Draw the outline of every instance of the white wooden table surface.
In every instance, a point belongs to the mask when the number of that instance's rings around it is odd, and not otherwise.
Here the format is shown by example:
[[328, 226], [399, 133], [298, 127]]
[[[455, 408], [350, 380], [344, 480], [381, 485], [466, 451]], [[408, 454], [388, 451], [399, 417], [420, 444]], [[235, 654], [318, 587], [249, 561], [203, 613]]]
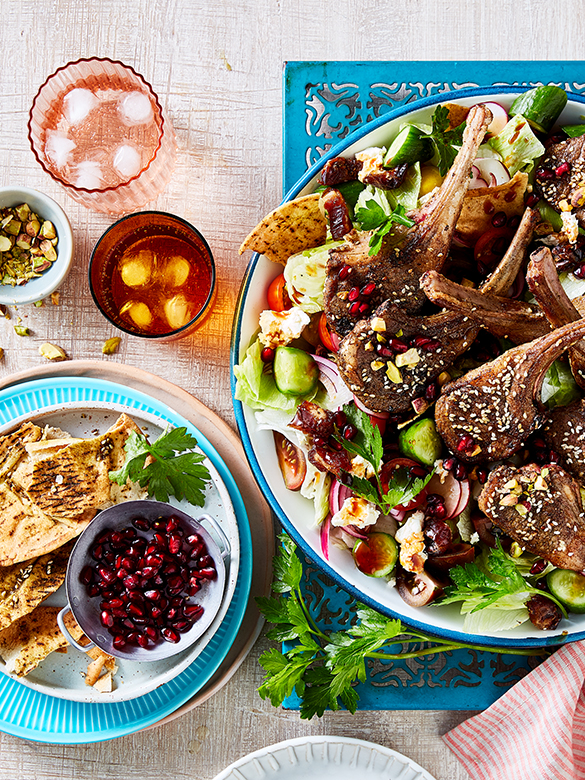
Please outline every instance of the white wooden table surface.
[[[241, 240], [265, 213], [278, 203], [281, 192], [281, 79], [284, 60], [546, 59], [580, 59], [585, 25], [580, 0], [408, 0], [392, 3], [381, 0], [71, 0], [2, 0], [0, 4], [0, 186], [17, 183], [39, 188], [56, 199], [68, 211], [76, 241], [75, 268], [61, 291], [59, 306], [25, 307], [0, 324], [0, 346], [5, 350], [0, 370], [2, 376], [41, 364], [38, 346], [48, 340], [61, 345], [72, 359], [102, 359], [136, 365], [163, 376], [188, 390], [232, 425], [233, 416], [229, 386], [229, 340], [234, 305], [247, 260], [236, 253]], [[67, 61], [90, 56], [108, 56], [134, 66], [154, 87], [174, 124], [179, 144], [178, 162], [172, 183], [153, 205], [182, 216], [199, 227], [210, 243], [219, 271], [219, 292], [213, 314], [196, 336], [160, 347], [125, 336], [118, 353], [105, 359], [100, 352], [103, 341], [115, 333], [93, 306], [86, 280], [89, 255], [95, 241], [112, 220], [75, 204], [36, 164], [25, 136], [30, 103], [45, 77]], [[89, 746], [47, 746], [0, 734], [0, 780], [79, 778], [86, 780], [157, 780], [161, 777], [207, 779], [247, 752], [291, 737], [310, 734], [335, 734], [364, 738], [399, 750], [424, 766], [440, 780], [462, 780], [468, 776], [442, 743], [440, 736], [467, 716], [456, 712], [393, 712], [329, 713], [320, 721], [303, 722], [297, 714], [274, 709], [255, 694], [262, 675], [256, 659], [268, 642], [262, 639], [232, 681], [212, 699], [179, 720], [145, 733]], [[27, 338], [15, 336], [12, 326], [19, 314], [33, 334]]]

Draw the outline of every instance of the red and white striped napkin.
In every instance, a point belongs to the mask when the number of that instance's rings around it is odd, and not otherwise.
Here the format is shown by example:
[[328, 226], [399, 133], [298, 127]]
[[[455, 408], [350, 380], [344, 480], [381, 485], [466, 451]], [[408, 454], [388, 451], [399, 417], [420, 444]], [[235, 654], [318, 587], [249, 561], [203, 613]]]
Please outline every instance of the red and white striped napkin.
[[484, 712], [469, 719], [446, 734], [443, 739], [466, 768], [473, 780], [585, 780], [585, 639], [562, 647], [518, 683]]

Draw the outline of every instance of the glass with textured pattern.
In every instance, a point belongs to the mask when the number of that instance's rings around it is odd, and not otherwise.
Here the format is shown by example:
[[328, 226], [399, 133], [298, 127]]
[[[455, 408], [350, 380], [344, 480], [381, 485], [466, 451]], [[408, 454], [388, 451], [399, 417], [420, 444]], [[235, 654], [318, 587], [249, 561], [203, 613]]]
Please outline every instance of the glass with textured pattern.
[[123, 214], [136, 210], [157, 196], [169, 182], [175, 164], [176, 146], [173, 128], [165, 116], [157, 96], [141, 75], [122, 63], [105, 58], [91, 58], [69, 63], [52, 74], [39, 89], [30, 111], [28, 137], [35, 157], [47, 173], [64, 187], [70, 196], [90, 209], [111, 214]]

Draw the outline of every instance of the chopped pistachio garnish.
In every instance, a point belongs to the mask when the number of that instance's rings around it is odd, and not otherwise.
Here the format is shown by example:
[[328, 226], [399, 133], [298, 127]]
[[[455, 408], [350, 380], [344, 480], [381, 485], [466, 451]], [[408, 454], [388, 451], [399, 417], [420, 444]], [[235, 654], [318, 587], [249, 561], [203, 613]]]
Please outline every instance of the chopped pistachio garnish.
[[498, 505], [505, 506], [514, 506], [518, 504], [518, 496], [511, 493], [508, 493], [501, 498]]
[[512, 541], [510, 548], [510, 553], [511, 557], [516, 558], [518, 558], [523, 554], [524, 550], [516, 541]]
[[59, 305], [59, 293], [58, 291], [51, 293], [51, 300], [53, 305]]
[[14, 328], [15, 333], [20, 336], [31, 336], [30, 331], [28, 327], [20, 325], [15, 325]]
[[397, 384], [402, 381], [402, 375], [397, 367], [392, 361], [388, 361], [387, 364], [386, 376], [394, 383]]
[[42, 298], [41, 300], [34, 302], [34, 306], [39, 308], [44, 306]]
[[519, 503], [515, 505], [515, 509], [522, 517], [526, 516], [528, 512], [527, 508], [523, 505]]
[[386, 331], [386, 326], [385, 322], [382, 318], [378, 317], [373, 317], [370, 324], [373, 331], [378, 332], [382, 332], [382, 333]]
[[27, 203], [15, 207], [0, 209], [0, 284], [15, 286], [24, 284], [31, 279], [39, 276], [50, 267], [57, 258], [56, 246], [58, 239], [53, 223], [32, 212]]
[[44, 357], [50, 360], [55, 361], [59, 361], [66, 360], [67, 356], [64, 350], [59, 346], [47, 342], [42, 344], [39, 348], [39, 353]]
[[102, 353], [108, 355], [113, 354], [116, 352], [121, 341], [121, 337], [112, 337], [104, 342], [102, 349]]
[[534, 489], [539, 491], [543, 490], [545, 491], [549, 488], [546, 482], [540, 474], [536, 479], [534, 485]]
[[397, 354], [395, 360], [395, 365], [398, 367], [402, 367], [404, 366], [411, 367], [417, 364], [420, 360], [420, 354], [416, 348], [410, 348], [405, 352], [401, 354]]
[[384, 362], [377, 360], [371, 362], [370, 366], [373, 371], [377, 371], [384, 367]]

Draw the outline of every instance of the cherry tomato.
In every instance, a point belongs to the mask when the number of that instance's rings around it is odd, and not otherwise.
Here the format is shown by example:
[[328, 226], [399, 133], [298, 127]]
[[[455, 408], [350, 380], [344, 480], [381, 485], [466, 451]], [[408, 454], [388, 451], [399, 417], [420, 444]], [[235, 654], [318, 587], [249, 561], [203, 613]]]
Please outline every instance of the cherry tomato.
[[325, 314], [324, 312], [320, 315], [318, 329], [320, 339], [325, 348], [332, 352], [337, 352], [337, 347], [329, 328]]
[[281, 470], [286, 487], [290, 490], [295, 491], [300, 489], [306, 474], [306, 463], [304, 453], [287, 438], [277, 431], [273, 431], [274, 439], [278, 462]]
[[[388, 462], [383, 466], [380, 474], [380, 478], [383, 492], [387, 493], [390, 480], [396, 470], [402, 469], [408, 472], [414, 468], [417, 476], [423, 476], [426, 472], [420, 464], [411, 459], [399, 457]], [[395, 509], [408, 511], [420, 507], [426, 503], [427, 490], [424, 488], [411, 501], [403, 505], [397, 505]]]
[[289, 296], [286, 289], [286, 283], [283, 275], [281, 272], [270, 284], [267, 291], [267, 299], [270, 309], [274, 311], [283, 311], [291, 308], [292, 306]]
[[505, 253], [514, 234], [512, 229], [505, 227], [494, 227], [482, 234], [476, 243], [474, 249], [474, 258], [480, 270], [492, 270], [499, 262]]

